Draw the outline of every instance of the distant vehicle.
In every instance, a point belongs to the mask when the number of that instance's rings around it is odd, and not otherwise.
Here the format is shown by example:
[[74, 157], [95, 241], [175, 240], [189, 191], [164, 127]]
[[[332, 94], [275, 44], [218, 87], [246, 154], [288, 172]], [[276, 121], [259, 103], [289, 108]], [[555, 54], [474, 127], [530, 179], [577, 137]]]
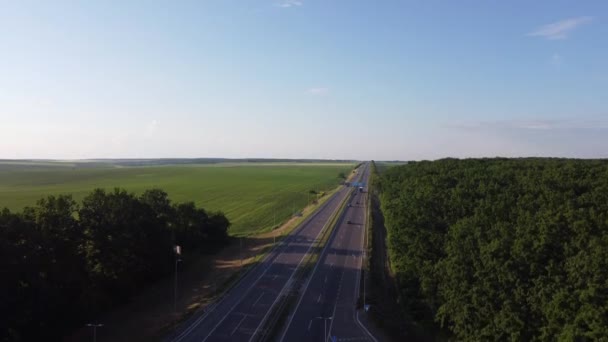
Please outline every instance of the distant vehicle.
[[351, 207], [353, 205], [350, 203], [348, 203], [348, 207]]
[[359, 192], [363, 192], [363, 187], [359, 187]]
[[348, 219], [347, 224], [353, 224], [353, 222], [349, 220]]

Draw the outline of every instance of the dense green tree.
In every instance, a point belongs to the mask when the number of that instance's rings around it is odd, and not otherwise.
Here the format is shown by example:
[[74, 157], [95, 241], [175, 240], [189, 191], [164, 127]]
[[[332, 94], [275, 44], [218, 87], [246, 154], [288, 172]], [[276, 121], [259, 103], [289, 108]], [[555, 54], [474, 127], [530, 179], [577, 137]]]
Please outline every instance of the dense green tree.
[[37, 317], [35, 306], [38, 298], [36, 286], [40, 281], [36, 271], [37, 265], [40, 261], [38, 254], [40, 250], [38, 235], [33, 222], [24, 220], [22, 215], [12, 213], [7, 209], [0, 211], [0, 262], [2, 266], [1, 270], [0, 295], [0, 340], [23, 340]]
[[11, 328], [19, 333], [14, 338], [27, 340], [45, 336], [52, 336], [58, 334], [64, 324], [62, 316], [55, 313], [61, 312], [70, 317], [78, 312], [85, 276], [82, 260], [77, 253], [82, 236], [78, 223], [74, 216], [78, 207], [70, 196], [51, 196], [39, 201], [35, 207], [28, 207], [20, 214], [11, 214], [8, 210], [4, 210], [0, 219], [1, 253], [0, 257], [3, 261], [3, 285], [7, 287], [0, 290], [4, 296], [2, 308], [6, 310], [8, 315], [1, 315], [11, 322]]
[[608, 339], [608, 160], [522, 159], [474, 159], [464, 160], [446, 159], [434, 162], [414, 162], [386, 170], [378, 181], [388, 235], [389, 254], [401, 289], [400, 301], [419, 321], [433, 319], [461, 340], [563, 341]]
[[192, 204], [174, 205], [163, 190], [154, 189], [146, 191], [139, 197], [120, 189], [108, 192], [97, 188], [85, 198], [80, 206], [69, 196], [50, 196], [41, 200], [33, 207], [26, 208], [20, 213], [12, 213], [7, 209], [0, 211], [0, 260], [1, 264], [0, 305], [0, 340], [17, 341], [48, 339], [57, 340], [71, 328], [81, 325], [83, 321], [126, 300], [149, 282], [166, 275], [172, 270], [174, 257], [173, 245], [177, 242], [187, 244], [191, 253], [215, 251], [227, 242], [227, 230], [230, 223], [221, 212], [209, 214]]

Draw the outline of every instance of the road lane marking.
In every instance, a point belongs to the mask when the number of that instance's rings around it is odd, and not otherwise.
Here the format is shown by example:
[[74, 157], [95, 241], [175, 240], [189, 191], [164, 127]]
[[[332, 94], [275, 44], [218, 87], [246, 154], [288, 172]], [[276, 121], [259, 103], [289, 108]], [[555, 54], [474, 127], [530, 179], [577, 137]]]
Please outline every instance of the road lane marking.
[[[314, 244], [311, 244], [305, 254], [301, 258], [296, 267], [294, 267], [294, 271], [289, 278], [281, 290], [281, 291], [275, 300], [270, 306], [263, 318], [260, 322], [251, 336], [249, 342], [253, 340], [257, 333], [261, 325], [265, 323], [266, 319], [281, 296], [281, 294], [287, 287], [292, 285], [292, 278], [295, 276], [296, 272], [295, 272], [300, 266], [304, 260], [306, 255], [308, 255]], [[325, 229], [329, 229], [330, 225], [329, 218], [335, 213], [339, 213], [339, 215], [342, 215], [339, 210], [341, 208], [340, 204], [343, 203], [344, 199], [348, 193], [348, 191], [343, 198], [338, 201], [338, 206], [334, 210], [330, 212], [328, 216], [316, 237], [315, 240], [318, 240], [321, 235], [325, 230]], [[313, 269], [313, 274], [320, 263], [318, 261]], [[331, 231], [330, 238], [334, 234], [336, 230], [335, 229]], [[336, 196], [331, 199], [333, 201], [340, 197]], [[327, 246], [325, 246], [322, 251], [321, 256], [322, 256], [324, 251]], [[308, 288], [308, 282], [306, 286]]]
[[[284, 331], [280, 339], [282, 342], [295, 316], [308, 288], [308, 286], [314, 277], [317, 267], [321, 263], [318, 262], [312, 272], [309, 278], [297, 304], [295, 309], [288, 322], [287, 326]], [[335, 244], [340, 244], [339, 239], [338, 241], [334, 240], [337, 234], [333, 234], [330, 237], [330, 241], [332, 241], [332, 245]], [[344, 271], [342, 271], [338, 288], [338, 298], [341, 288], [342, 280], [344, 275]], [[321, 259], [324, 255], [327, 260], [327, 245], [321, 253]], [[363, 179], [366, 172], [363, 172], [361, 176], [359, 176], [359, 180]], [[348, 259], [347, 256], [344, 260], [345, 264], [348, 264]], [[337, 299], [334, 308], [334, 315], [336, 309]], [[331, 330], [331, 324], [333, 324], [333, 319], [330, 325], [330, 332]], [[333, 267], [333, 261], [330, 265], [330, 267]], [[333, 255], [335, 256], [336, 252], [334, 251]], [[336, 230], [340, 230], [339, 226]], [[310, 326], [311, 322], [309, 322], [309, 330]]]
[[[305, 227], [316, 220], [322, 211], [335, 201], [339, 196], [338, 194], [345, 189], [340, 189], [334, 194], [323, 204], [301, 223], [300, 227], [285, 237], [278, 245], [274, 246], [271, 250], [258, 266], [251, 269], [251, 273], [247, 270], [234, 286], [221, 296], [220, 300], [215, 302], [202, 310], [202, 314], [197, 318], [178, 335], [170, 341], [175, 342], [179, 342], [191, 333], [195, 329], [218, 307], [229, 298], [229, 294], [234, 292], [234, 289], [244, 283], [247, 277], [260, 267], [266, 264], [265, 269], [262, 275], [273, 265], [274, 261], [270, 261], [274, 258], [275, 262], [282, 252], [290, 245], [297, 246], [298, 235], [305, 236]], [[251, 286], [245, 290], [246, 294], [252, 287]], [[230, 313], [234, 309], [235, 305], [230, 309]], [[254, 281], [255, 284], [261, 277]], [[237, 304], [243, 299], [237, 300]]]
[[[358, 268], [357, 276], [355, 282], [355, 294], [354, 298], [357, 298], [357, 294], [359, 291], [359, 282], [361, 278], [361, 271], [363, 266], [364, 260], [364, 250], [365, 246], [362, 246], [363, 252], [360, 259], [357, 258], [354, 259], [355, 263], [360, 260], [360, 264]], [[358, 316], [358, 312], [355, 308], [353, 311], [353, 317], [355, 320], [364, 331], [373, 341], [378, 342], [375, 338], [363, 325], [359, 320]], [[344, 272], [343, 272], [340, 279], [337, 296], [336, 297], [336, 302], [334, 306], [334, 310], [331, 317], [335, 317], [336, 309], [339, 299], [340, 293]], [[364, 237], [365, 229], [361, 229], [361, 241], [356, 241], [362, 244], [364, 241]], [[329, 334], [331, 337], [331, 333], [335, 319], [330, 321]], [[362, 207], [365, 207], [366, 202], [364, 202]], [[344, 262], [348, 265], [348, 259]], [[363, 222], [367, 222], [364, 219]], [[352, 257], [355, 257], [354, 253]], [[356, 248], [359, 249], [358, 245]], [[363, 214], [366, 215], [366, 213]]]
[[[362, 269], [363, 268], [366, 248], [364, 244], [365, 240], [365, 234], [366, 228], [367, 218], [367, 210], [364, 210], [363, 215], [363, 222], [365, 222], [362, 226], [361, 238], [360, 242], [361, 246], [362, 244], [360, 253], [361, 257], [360, 260], [360, 264], [357, 271], [357, 281], [355, 287], [355, 298], [357, 298], [357, 293], [359, 293], [359, 289]], [[361, 322], [359, 319], [359, 311], [355, 309], [353, 312], [354, 317], [356, 322], [373, 341], [377, 342], [377, 340], [365, 326]], [[368, 202], [366, 196], [364, 204], [364, 208]], [[362, 280], [365, 282], [365, 279]], [[365, 293], [362, 295], [365, 296]], [[364, 300], [365, 303], [365, 297]]]
[[233, 330], [231, 333], [231, 336], [236, 332], [242, 323], [247, 317], [247, 314], [245, 314], [242, 319], [241, 319], [237, 325]]
[[[336, 226], [331, 233], [329, 238], [321, 252], [319, 259], [312, 271], [309, 277], [297, 303], [292, 315], [289, 319], [286, 327], [283, 331], [283, 333], [279, 340], [279, 341], [283, 341], [292, 322], [302, 301], [310, 283], [314, 277], [321, 260], [325, 260], [327, 262], [331, 247], [337, 235], [337, 231], [339, 230], [339, 226]], [[339, 218], [343, 219], [345, 211], [339, 214]], [[329, 267], [333, 267], [333, 260], [332, 262]], [[349, 191], [351, 195], [353, 190], [349, 190]], [[348, 192], [345, 197], [346, 199], [349, 194]], [[334, 249], [334, 257], [336, 253]]]
[[252, 306], [255, 306], [264, 295], [264, 293], [261, 293], [257, 300], [254, 302]]
[[[338, 192], [336, 195], [327, 201], [319, 211], [315, 212], [312, 217], [309, 217], [302, 225], [294, 235], [290, 234], [288, 238], [289, 242], [285, 244], [281, 250], [276, 252], [277, 254], [260, 276], [253, 282], [253, 285], [257, 284], [265, 276], [272, 266], [277, 265], [275, 262], [281, 254], [294, 245], [292, 245], [293, 240], [297, 240], [297, 234], [300, 234], [305, 227], [311, 222], [313, 217], [315, 217], [328, 207], [339, 197]], [[250, 286], [245, 291], [245, 292], [240, 299], [236, 300], [236, 302], [206, 336], [202, 341], [206, 341], [223, 322], [234, 309], [244, 300], [248, 293], [252, 291], [256, 286]], [[183, 333], [173, 342], [178, 342], [191, 333], [200, 323], [200, 321], [193, 326], [189, 327], [187, 332]], [[305, 255], [309, 253], [313, 245], [311, 244], [305, 254], [301, 258], [298, 264], [298, 268], [303, 260]], [[296, 272], [293, 272], [287, 281], [284, 286], [287, 285]], [[268, 315], [271, 309], [279, 298], [277, 295], [277, 299], [272, 304], [266, 315]], [[317, 235], [317, 238], [322, 233], [324, 226]], [[260, 326], [258, 325], [254, 334]], [[264, 316], [264, 320], [266, 316]]]
[[312, 318], [309, 322], [308, 327], [308, 331], [310, 331], [311, 326], [312, 322]]

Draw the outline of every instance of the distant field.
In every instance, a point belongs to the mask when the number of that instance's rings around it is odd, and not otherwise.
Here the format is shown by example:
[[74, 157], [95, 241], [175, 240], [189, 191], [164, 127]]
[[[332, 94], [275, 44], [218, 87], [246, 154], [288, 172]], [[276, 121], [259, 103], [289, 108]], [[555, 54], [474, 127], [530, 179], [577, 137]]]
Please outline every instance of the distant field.
[[375, 162], [377, 169], [378, 173], [382, 174], [383, 172], [392, 167], [397, 166], [404, 165], [408, 163], [405, 161], [377, 161]]
[[192, 201], [208, 210], [223, 211], [232, 222], [231, 234], [238, 235], [271, 229], [276, 219], [277, 223], [290, 217], [294, 211], [303, 208], [313, 196], [308, 194], [309, 190], [327, 191], [333, 188], [339, 183], [338, 174], [343, 171], [347, 175], [355, 164], [347, 163], [234, 163], [203, 165], [195, 165], [127, 167], [119, 167], [107, 164], [38, 162], [32, 163], [0, 162], [0, 208], [7, 207], [12, 210], [20, 210], [24, 207], [35, 204], [38, 199], [51, 194], [72, 194], [75, 199], [79, 201], [94, 188], [110, 189], [120, 187], [136, 193], [152, 188], [164, 189], [175, 202]]

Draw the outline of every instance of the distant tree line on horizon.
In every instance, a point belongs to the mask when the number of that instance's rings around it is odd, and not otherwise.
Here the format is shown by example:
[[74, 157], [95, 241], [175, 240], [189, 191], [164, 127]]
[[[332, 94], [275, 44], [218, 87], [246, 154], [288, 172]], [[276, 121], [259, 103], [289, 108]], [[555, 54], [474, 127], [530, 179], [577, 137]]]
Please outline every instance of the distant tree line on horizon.
[[57, 340], [72, 329], [117, 305], [125, 302], [150, 282], [167, 275], [173, 270], [175, 257], [173, 246], [177, 244], [192, 253], [213, 253], [227, 243], [229, 220], [221, 213], [209, 213], [191, 203], [173, 204], [164, 191], [156, 189], [149, 190], [138, 196], [121, 189], [108, 192], [96, 188], [79, 205], [68, 195], [50, 196], [39, 201], [36, 206], [14, 213], [5, 208], [0, 213], [0, 262], [2, 266], [0, 277], [0, 341]]
[[389, 254], [400, 292], [399, 301], [406, 313], [415, 320], [433, 326], [441, 326], [458, 340], [473, 341], [579, 341], [608, 340], [608, 160], [528, 159], [474, 159], [462, 160], [446, 159], [432, 162], [412, 162], [406, 165], [386, 169], [380, 178], [381, 202], [388, 234]]

